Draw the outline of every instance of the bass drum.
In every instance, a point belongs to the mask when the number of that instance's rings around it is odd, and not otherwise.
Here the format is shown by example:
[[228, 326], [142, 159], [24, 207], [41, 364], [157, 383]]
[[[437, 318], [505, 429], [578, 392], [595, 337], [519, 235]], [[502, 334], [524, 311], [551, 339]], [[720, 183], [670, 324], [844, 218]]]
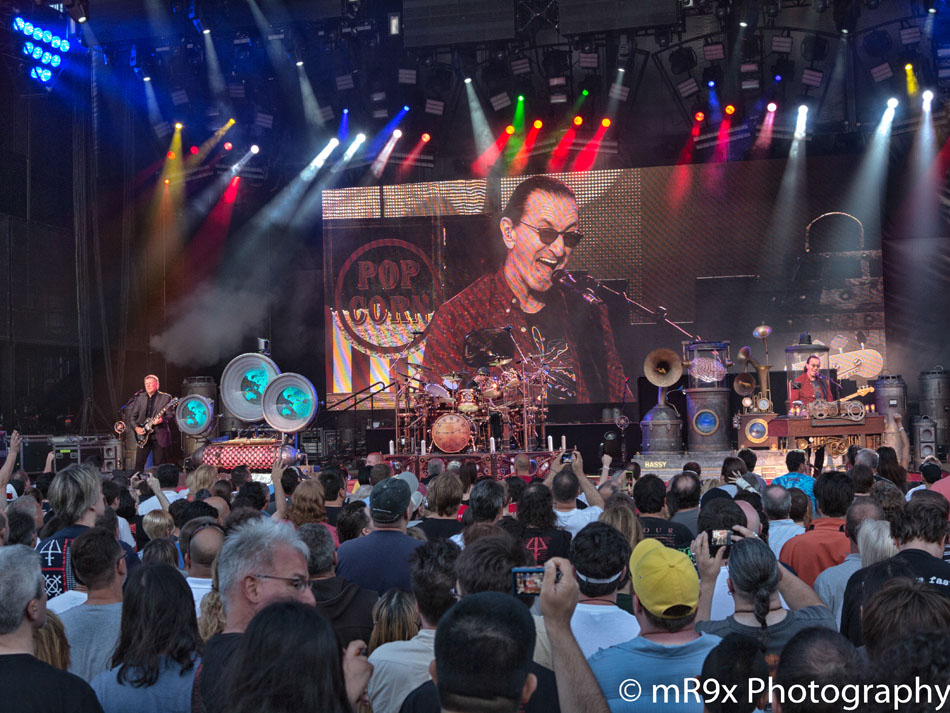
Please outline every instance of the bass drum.
[[470, 419], [460, 413], [447, 413], [438, 417], [433, 423], [430, 430], [433, 444], [441, 451], [445, 453], [457, 453], [472, 445], [477, 434], [476, 426]]

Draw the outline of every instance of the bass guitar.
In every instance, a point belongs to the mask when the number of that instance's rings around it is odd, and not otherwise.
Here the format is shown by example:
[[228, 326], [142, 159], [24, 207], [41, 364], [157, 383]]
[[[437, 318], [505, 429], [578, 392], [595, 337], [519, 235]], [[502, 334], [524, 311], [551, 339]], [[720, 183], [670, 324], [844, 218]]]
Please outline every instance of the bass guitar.
[[135, 434], [136, 443], [138, 448], [144, 448], [150, 436], [153, 432], [156, 424], [168, 410], [176, 405], [180, 399], [176, 396], [156, 414], [149, 418], [142, 424], [141, 428], [144, 429], [144, 433], [140, 434], [136, 431]]

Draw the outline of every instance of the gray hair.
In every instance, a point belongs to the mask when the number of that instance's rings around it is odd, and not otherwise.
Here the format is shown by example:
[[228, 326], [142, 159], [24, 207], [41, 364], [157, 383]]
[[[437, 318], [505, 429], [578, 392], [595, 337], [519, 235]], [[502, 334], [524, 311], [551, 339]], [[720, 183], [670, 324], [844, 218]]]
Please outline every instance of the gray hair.
[[763, 509], [769, 520], [776, 520], [787, 519], [789, 516], [792, 498], [790, 492], [782, 486], [776, 485], [770, 485], [765, 489], [763, 500]]
[[443, 460], [439, 458], [433, 458], [428, 462], [427, 469], [427, 473], [430, 478], [440, 475], [445, 471], [445, 464]]
[[20, 512], [33, 518], [36, 516], [37, 500], [31, 495], [23, 495], [18, 498], [7, 505], [6, 512], [10, 513], [15, 511]]
[[233, 594], [233, 588], [243, 577], [260, 572], [267, 572], [271, 570], [276, 548], [280, 545], [285, 545], [300, 552], [305, 559], [309, 559], [309, 550], [289, 523], [279, 523], [267, 518], [256, 518], [234, 529], [226, 538], [218, 557], [219, 592], [226, 611], [228, 607], [228, 600]]
[[761, 624], [763, 634], [767, 626], [766, 622], [771, 596], [778, 588], [780, 577], [776, 557], [768, 545], [759, 538], [750, 537], [741, 539], [733, 544], [729, 557], [729, 576], [736, 590], [753, 599], [755, 619]]
[[309, 549], [308, 566], [308, 572], [312, 576], [329, 571], [333, 566], [334, 544], [333, 537], [328, 528], [319, 523], [307, 523], [298, 528], [297, 533]]
[[39, 553], [24, 545], [8, 545], [0, 549], [0, 635], [5, 635], [17, 629], [23, 620], [26, 608], [31, 600], [42, 598], [44, 586]]
[[879, 464], [879, 456], [876, 451], [866, 448], [859, 450], [855, 457], [855, 465], [866, 465], [876, 472]]
[[857, 542], [861, 558], [861, 568], [866, 567], [889, 558], [896, 554], [898, 550], [891, 534], [891, 529], [889, 521], [872, 519], [863, 521], [857, 531]]
[[53, 480], [49, 490], [49, 500], [52, 510], [60, 517], [67, 526], [75, 524], [89, 508], [93, 506], [102, 494], [102, 478], [98, 470], [89, 465], [81, 464], [72, 464], [57, 473]]

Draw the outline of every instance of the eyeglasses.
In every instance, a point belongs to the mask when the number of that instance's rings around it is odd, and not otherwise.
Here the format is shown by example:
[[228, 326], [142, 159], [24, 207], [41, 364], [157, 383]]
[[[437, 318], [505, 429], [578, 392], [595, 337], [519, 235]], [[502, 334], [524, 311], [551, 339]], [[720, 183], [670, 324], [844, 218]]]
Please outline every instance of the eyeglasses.
[[297, 592], [305, 592], [310, 586], [312, 581], [308, 578], [306, 579], [299, 577], [292, 577], [292, 578], [261, 574], [254, 574], [253, 576], [260, 579], [271, 579], [284, 581], [289, 583]]
[[549, 245], [553, 243], [560, 237], [564, 238], [565, 247], [572, 249], [576, 247], [583, 239], [583, 234], [579, 232], [573, 231], [560, 232], [552, 228], [539, 228], [521, 221], [522, 224], [538, 233], [539, 238], [544, 245]]

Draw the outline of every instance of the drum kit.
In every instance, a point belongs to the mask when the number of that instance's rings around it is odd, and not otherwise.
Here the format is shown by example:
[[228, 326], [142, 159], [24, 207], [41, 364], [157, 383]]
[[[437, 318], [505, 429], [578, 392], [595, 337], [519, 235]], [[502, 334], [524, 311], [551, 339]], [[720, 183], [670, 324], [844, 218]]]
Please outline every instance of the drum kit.
[[547, 412], [548, 371], [536, 355], [527, 355], [515, 362], [514, 345], [506, 331], [498, 329], [483, 329], [466, 335], [464, 359], [471, 370], [438, 375], [426, 366], [396, 361], [394, 379], [397, 385], [396, 408], [396, 441], [403, 452], [414, 452], [428, 444], [434, 449], [448, 454], [464, 452], [526, 450], [544, 439], [544, 424]]

